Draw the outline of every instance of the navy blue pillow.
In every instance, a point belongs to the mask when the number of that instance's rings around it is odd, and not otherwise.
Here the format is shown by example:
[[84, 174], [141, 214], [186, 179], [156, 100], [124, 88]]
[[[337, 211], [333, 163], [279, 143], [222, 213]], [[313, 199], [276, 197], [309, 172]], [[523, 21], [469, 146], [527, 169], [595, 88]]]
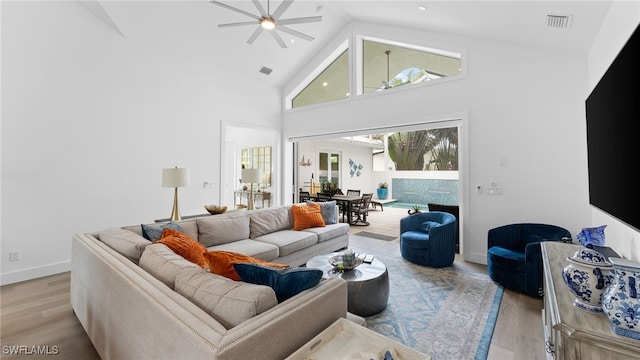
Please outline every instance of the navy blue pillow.
[[321, 279], [324, 272], [320, 270], [300, 267], [286, 268], [275, 268], [253, 263], [232, 263], [241, 280], [248, 283], [270, 286], [275, 292], [278, 302], [282, 302], [303, 291], [311, 288], [317, 285]]
[[182, 229], [179, 224], [173, 222], [169, 222], [169, 223], [157, 226], [141, 224], [142, 234], [145, 239], [152, 241], [156, 241], [160, 239], [165, 228], [170, 228], [184, 233], [183, 229]]
[[430, 228], [440, 226], [441, 224], [437, 222], [431, 221], [424, 221], [421, 225], [421, 230], [426, 233], [428, 233], [430, 229]]

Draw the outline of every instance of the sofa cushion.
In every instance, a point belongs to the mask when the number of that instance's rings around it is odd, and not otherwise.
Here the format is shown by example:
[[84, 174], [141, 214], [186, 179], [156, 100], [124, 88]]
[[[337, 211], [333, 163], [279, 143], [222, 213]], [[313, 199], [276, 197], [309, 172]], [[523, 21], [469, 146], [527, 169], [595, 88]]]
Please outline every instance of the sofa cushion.
[[161, 239], [155, 243], [159, 243], [164, 244], [177, 254], [201, 267], [203, 269], [207, 267], [207, 263], [203, 255], [206, 251], [206, 248], [188, 235], [179, 231], [169, 228], [165, 228]]
[[160, 243], [155, 243], [146, 247], [140, 259], [139, 266], [172, 289], [175, 289], [175, 279], [177, 274], [182, 270], [186, 268], [193, 268], [200, 269], [200, 267], [194, 263], [185, 259], [181, 256], [177, 254], [164, 244]]
[[317, 235], [317, 242], [324, 242], [324, 241], [336, 238], [342, 235], [348, 234], [350, 228], [349, 224], [345, 223], [339, 223], [335, 224], [331, 224], [324, 227], [316, 227], [303, 230], [302, 232], [308, 232], [313, 233]]
[[250, 222], [250, 218], [246, 212], [239, 212], [238, 214], [220, 215], [204, 217], [196, 219], [198, 227], [198, 241], [206, 247], [222, 244], [244, 239], [248, 239], [250, 234], [249, 226]]
[[179, 224], [172, 222], [160, 225], [141, 224], [141, 228], [142, 236], [146, 239], [152, 241], [156, 241], [160, 239], [165, 228], [169, 228], [183, 232], [182, 228]]
[[131, 231], [125, 229], [114, 227], [110, 227], [98, 233], [98, 236], [101, 241], [109, 246], [116, 251], [137, 264], [145, 249], [151, 242], [139, 235]]
[[337, 202], [334, 200], [331, 201], [319, 202], [308, 201], [305, 203], [310, 204], [317, 203], [320, 207], [321, 212], [325, 225], [333, 224], [337, 224], [336, 218], [337, 220], [337, 206], [336, 208]]
[[281, 257], [316, 244], [318, 241], [318, 236], [315, 234], [309, 231], [282, 230], [277, 232], [264, 235], [253, 240], [274, 245], [278, 247], [279, 257]]
[[293, 229], [298, 231], [301, 230], [314, 227], [321, 227], [325, 226], [324, 220], [323, 220], [320, 207], [318, 203], [311, 203], [304, 205], [292, 205], [291, 210], [293, 221]]
[[300, 267], [280, 269], [253, 263], [235, 263], [234, 266], [242, 281], [254, 284], [270, 286], [275, 292], [278, 302], [282, 302], [303, 291], [311, 288], [317, 285], [320, 281], [323, 275], [323, 271], [318, 269], [304, 268]]
[[[186, 219], [188, 220], [170, 221], [176, 224], [181, 227], [183, 232], [195, 239], [197, 239], [198, 235], [196, 220], [194, 219]], [[128, 226], [123, 226], [122, 228], [132, 231], [142, 236], [142, 225], [130, 225]], [[162, 223], [154, 223], [149, 225], [156, 226], [167, 224], [171, 222], [166, 222]]]
[[270, 261], [279, 257], [279, 248], [275, 245], [249, 239], [245, 239], [229, 243], [207, 247], [207, 251], [226, 251], [244, 254], [261, 260]]
[[284, 206], [276, 209], [270, 208], [257, 210], [250, 212], [250, 238], [253, 239], [263, 235], [281, 230], [290, 229], [294, 226], [293, 225], [290, 206]]
[[187, 268], [181, 271], [176, 277], [175, 290], [201, 308], [228, 329], [238, 325], [247, 320], [277, 305], [277, 300], [274, 290], [267, 286], [251, 284], [231, 280], [215, 274], [208, 273], [200, 269]]
[[204, 254], [205, 259], [211, 272], [228, 278], [234, 280], [240, 280], [240, 279], [232, 263], [238, 262], [259, 263], [261, 264], [279, 268], [285, 268], [289, 265], [269, 262], [251, 257], [243, 254], [225, 251], [209, 251]]

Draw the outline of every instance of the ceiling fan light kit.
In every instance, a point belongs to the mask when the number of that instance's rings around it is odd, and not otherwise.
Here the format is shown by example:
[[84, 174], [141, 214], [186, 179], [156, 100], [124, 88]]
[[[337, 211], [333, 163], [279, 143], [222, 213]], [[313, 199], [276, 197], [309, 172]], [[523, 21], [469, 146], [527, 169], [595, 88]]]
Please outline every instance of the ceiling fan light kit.
[[217, 25], [221, 28], [228, 27], [251, 25], [258, 25], [256, 29], [246, 43], [252, 44], [259, 35], [265, 30], [274, 30], [269, 32], [279, 45], [283, 48], [287, 47], [282, 38], [277, 31], [281, 31], [300, 38], [311, 41], [315, 38], [285, 26], [296, 24], [318, 22], [322, 20], [322, 16], [303, 17], [284, 19], [279, 19], [282, 15], [290, 6], [294, 0], [284, 0], [272, 14], [270, 11], [270, 2], [267, 0], [267, 9], [265, 10], [261, 3], [257, 0], [252, 0], [260, 15], [256, 15], [220, 2], [221, 1], [212, 0], [211, 3], [242, 14], [254, 19], [254, 21], [241, 22], [222, 24]]

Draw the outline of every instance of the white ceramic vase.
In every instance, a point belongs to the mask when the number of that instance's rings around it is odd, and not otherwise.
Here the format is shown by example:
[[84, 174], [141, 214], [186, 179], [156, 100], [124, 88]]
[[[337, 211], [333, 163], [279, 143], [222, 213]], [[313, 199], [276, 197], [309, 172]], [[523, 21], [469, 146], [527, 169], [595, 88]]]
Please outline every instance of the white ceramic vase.
[[640, 263], [632, 260], [611, 257], [609, 260], [613, 264], [615, 277], [611, 284], [604, 293], [602, 302], [604, 311], [611, 321], [611, 326], [616, 334], [640, 340]]
[[563, 269], [563, 279], [565, 283], [576, 298], [573, 304], [580, 309], [592, 313], [603, 314], [602, 303], [601, 304], [602, 295], [613, 279], [613, 275], [611, 271], [614, 267], [598, 252], [589, 248], [582, 248], [576, 252], [573, 256], [567, 258], [571, 263]]

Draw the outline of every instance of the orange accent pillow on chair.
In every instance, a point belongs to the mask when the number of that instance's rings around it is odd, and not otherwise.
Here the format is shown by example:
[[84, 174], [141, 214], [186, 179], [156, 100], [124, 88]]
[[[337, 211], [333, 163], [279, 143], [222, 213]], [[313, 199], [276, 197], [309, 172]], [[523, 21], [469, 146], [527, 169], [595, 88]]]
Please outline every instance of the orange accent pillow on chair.
[[291, 210], [294, 223], [293, 230], [301, 230], [314, 227], [324, 227], [325, 225], [322, 215], [321, 210], [320, 204], [316, 203], [308, 203], [304, 205], [292, 205]]
[[155, 242], [164, 244], [177, 254], [205, 269], [208, 266], [203, 254], [208, 250], [204, 246], [186, 234], [177, 230], [169, 228], [164, 228], [161, 239]]
[[243, 254], [226, 251], [210, 251], [203, 254], [204, 257], [209, 266], [210, 272], [227, 277], [228, 278], [239, 281], [240, 278], [233, 265], [233, 263], [254, 263], [277, 268], [288, 268], [289, 266], [284, 264], [274, 263], [254, 258]]

